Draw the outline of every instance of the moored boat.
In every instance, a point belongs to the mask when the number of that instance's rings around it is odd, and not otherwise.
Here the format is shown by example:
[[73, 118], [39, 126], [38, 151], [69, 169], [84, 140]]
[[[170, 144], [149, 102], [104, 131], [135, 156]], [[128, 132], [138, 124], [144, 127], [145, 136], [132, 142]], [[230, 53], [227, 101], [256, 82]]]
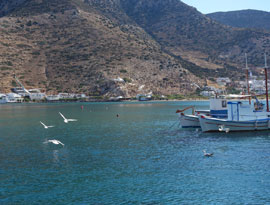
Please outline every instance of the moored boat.
[[[190, 106], [182, 110], [177, 110], [176, 113], [179, 113], [179, 118], [180, 124], [182, 128], [198, 128], [202, 127], [200, 125], [199, 116], [203, 114], [203, 115], [215, 117], [220, 118], [226, 118], [227, 116], [227, 102], [223, 95], [218, 97], [212, 98], [210, 100], [210, 110], [195, 110], [194, 106]], [[189, 109], [192, 109], [192, 114], [185, 114], [184, 112]]]
[[263, 104], [259, 102], [255, 102], [254, 105], [250, 104], [245, 104], [240, 101], [235, 102], [228, 102], [228, 118], [224, 119], [215, 118], [210, 116], [202, 115], [199, 118], [201, 128], [203, 132], [224, 131], [224, 132], [239, 131], [247, 131], [266, 130], [270, 129], [270, 113], [265, 109]]
[[199, 116], [195, 115], [189, 115], [182, 113], [181, 113], [179, 117], [181, 128], [200, 128]]
[[266, 54], [265, 56], [265, 66], [264, 70], [265, 74], [266, 106], [262, 103], [258, 101], [258, 99], [254, 96], [256, 101], [253, 103], [251, 103], [251, 96], [248, 96], [249, 100], [249, 104], [245, 104], [241, 101], [232, 102], [228, 102], [228, 117], [225, 119], [220, 119], [203, 115], [201, 115], [199, 119], [201, 127], [203, 132], [218, 131], [223, 131], [227, 132], [234, 131], [247, 131], [266, 130], [270, 129], [270, 117], [268, 97], [268, 85], [267, 68], [268, 70], [266, 59]]

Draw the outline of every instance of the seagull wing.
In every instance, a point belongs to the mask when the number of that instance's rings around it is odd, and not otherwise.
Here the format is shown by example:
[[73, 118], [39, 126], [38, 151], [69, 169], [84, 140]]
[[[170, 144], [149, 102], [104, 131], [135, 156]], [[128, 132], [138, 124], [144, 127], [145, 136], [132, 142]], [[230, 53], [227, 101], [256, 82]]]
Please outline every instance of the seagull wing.
[[55, 126], [53, 126], [46, 126], [50, 128], [53, 127]]
[[59, 112], [59, 114], [63, 117], [61, 118], [66, 119], [63, 115], [63, 114]]
[[58, 140], [48, 140], [48, 141], [53, 143], [54, 144], [62, 144], [60, 145], [64, 146], [64, 144]]
[[58, 140], [59, 144], [61, 144], [63, 146], [65, 145], [61, 142], [59, 141]]
[[41, 124], [45, 127], [46, 127], [46, 125], [40, 121]]
[[66, 119], [69, 121], [77, 121], [77, 119]]

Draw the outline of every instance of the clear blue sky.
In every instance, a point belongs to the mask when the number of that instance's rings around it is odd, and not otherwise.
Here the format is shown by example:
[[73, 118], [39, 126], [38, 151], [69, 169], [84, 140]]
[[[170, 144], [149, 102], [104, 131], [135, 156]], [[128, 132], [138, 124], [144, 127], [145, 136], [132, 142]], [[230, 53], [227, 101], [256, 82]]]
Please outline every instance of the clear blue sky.
[[204, 14], [221, 11], [231, 11], [247, 9], [253, 9], [257, 10], [270, 11], [270, 0], [180, 0], [183, 2], [189, 5], [194, 7], [199, 11]]

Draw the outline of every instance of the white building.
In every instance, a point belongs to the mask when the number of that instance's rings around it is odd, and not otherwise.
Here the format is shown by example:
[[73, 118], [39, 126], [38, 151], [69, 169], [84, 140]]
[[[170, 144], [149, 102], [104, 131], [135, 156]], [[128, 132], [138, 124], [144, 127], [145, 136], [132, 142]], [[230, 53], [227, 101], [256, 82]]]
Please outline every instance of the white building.
[[256, 93], [257, 94], [264, 94], [265, 92], [265, 80], [251, 80], [250, 82], [249, 80], [250, 91], [252, 91]]
[[71, 93], [59, 93], [59, 98], [62, 99], [70, 99], [75, 98], [75, 94]]
[[8, 93], [6, 96], [7, 102], [10, 103], [16, 103], [23, 102], [23, 98], [24, 99], [21, 95], [14, 93]]
[[11, 89], [12, 92], [20, 95], [24, 97], [29, 97], [29, 93], [26, 92], [25, 89], [24, 89], [21, 87], [15, 87]]
[[145, 101], [152, 100], [152, 93], [148, 93], [150, 94], [139, 94], [136, 96], [137, 100], [141, 101]]
[[60, 97], [59, 95], [47, 95], [46, 98], [46, 100], [51, 101], [57, 101], [61, 98]]
[[86, 95], [84, 94], [75, 94], [75, 97], [78, 99], [82, 99], [86, 98]]
[[221, 86], [225, 86], [230, 83], [231, 83], [231, 80], [227, 77], [220, 77], [216, 79], [216, 82], [219, 83], [217, 84]]
[[30, 94], [29, 95], [30, 99], [33, 100], [41, 100], [45, 99], [46, 95], [45, 93], [40, 93], [42, 92], [38, 89], [30, 89], [28, 90]]
[[0, 93], [0, 104], [8, 103], [7, 102], [7, 98], [6, 94], [4, 94]]
[[210, 91], [206, 90], [201, 92], [200, 91], [200, 95], [207, 97], [215, 96], [216, 95], [215, 91], [209, 90]]

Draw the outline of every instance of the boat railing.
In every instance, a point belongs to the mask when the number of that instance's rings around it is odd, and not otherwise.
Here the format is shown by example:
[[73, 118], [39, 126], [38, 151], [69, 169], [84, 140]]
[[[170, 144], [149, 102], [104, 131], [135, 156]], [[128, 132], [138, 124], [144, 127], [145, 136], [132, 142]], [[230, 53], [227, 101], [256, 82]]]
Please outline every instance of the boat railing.
[[181, 110], [178, 109], [176, 112], [177, 113], [182, 113], [187, 110], [190, 109], [192, 109], [192, 115], [195, 115], [195, 107], [194, 106], [191, 106], [187, 107]]

